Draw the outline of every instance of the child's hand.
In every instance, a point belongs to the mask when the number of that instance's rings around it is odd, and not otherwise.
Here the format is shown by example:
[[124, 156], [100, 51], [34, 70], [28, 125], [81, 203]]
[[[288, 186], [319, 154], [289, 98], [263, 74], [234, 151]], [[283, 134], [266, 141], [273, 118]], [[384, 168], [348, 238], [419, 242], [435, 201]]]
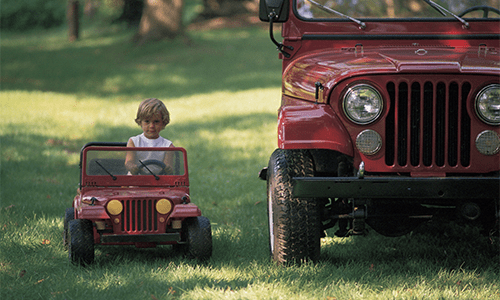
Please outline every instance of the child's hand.
[[172, 175], [174, 174], [173, 170], [170, 166], [166, 166], [163, 170], [163, 173], [166, 175]]
[[139, 167], [135, 164], [132, 162], [128, 162], [127, 164], [126, 162], [126, 167], [129, 172], [133, 175], [137, 175], [139, 171]]

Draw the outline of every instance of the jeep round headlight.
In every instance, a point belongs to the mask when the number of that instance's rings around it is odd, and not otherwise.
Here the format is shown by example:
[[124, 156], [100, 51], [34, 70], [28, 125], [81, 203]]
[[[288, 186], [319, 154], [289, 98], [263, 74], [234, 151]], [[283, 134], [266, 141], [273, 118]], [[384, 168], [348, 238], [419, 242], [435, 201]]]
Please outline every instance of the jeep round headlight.
[[476, 107], [476, 111], [479, 117], [486, 123], [492, 125], [500, 125], [500, 84], [493, 84], [488, 86], [487, 86], [480, 91], [476, 97], [475, 101]]
[[381, 115], [383, 107], [383, 101], [379, 92], [372, 86], [365, 84], [360, 84], [352, 87], [348, 90], [343, 99], [343, 109], [348, 118], [355, 123], [360, 124], [368, 124], [376, 120]]
[[121, 202], [117, 200], [112, 200], [107, 203], [107, 208], [108, 212], [112, 215], [119, 215], [123, 210], [123, 206]]

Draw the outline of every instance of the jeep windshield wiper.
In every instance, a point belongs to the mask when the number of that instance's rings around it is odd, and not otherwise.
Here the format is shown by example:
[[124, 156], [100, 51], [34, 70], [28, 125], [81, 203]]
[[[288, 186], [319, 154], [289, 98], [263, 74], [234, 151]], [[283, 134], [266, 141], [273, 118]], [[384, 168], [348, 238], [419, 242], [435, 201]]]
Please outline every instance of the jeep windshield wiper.
[[317, 2], [313, 0], [305, 0], [316, 6], [322, 10], [331, 13], [336, 14], [344, 18], [346, 18], [356, 23], [360, 26], [360, 29], [364, 29], [366, 28], [366, 24], [365, 23], [361, 21], [351, 17], [343, 14], [333, 9], [320, 4]]
[[424, 2], [428, 4], [437, 11], [444, 16], [445, 16], [448, 14], [452, 16], [457, 20], [461, 22], [466, 29], [470, 27], [469, 23], [457, 15], [447, 9], [436, 3], [431, 0], [423, 0]]
[[111, 173], [101, 164], [96, 160], [95, 163], [101, 167], [107, 174], [111, 176], [113, 180], [116, 180], [117, 179], [116, 176], [115, 176]]
[[147, 169], [148, 172], [155, 177], [156, 181], [157, 180], [161, 179], [149, 169], [145, 163], [144, 163], [140, 160], [138, 160], [142, 165], [145, 169]]

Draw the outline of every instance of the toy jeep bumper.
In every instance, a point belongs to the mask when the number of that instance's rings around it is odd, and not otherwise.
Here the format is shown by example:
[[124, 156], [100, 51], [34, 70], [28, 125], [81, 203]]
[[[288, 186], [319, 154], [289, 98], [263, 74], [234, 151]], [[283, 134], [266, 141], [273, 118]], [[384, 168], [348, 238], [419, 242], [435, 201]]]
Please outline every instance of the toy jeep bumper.
[[[134, 245], [138, 247], [154, 247], [158, 245], [174, 245], [188, 256], [202, 260], [208, 259], [211, 255], [212, 250], [211, 229], [209, 220], [201, 215], [201, 210], [191, 202], [189, 194], [189, 182], [186, 153], [184, 148], [132, 148], [123, 143], [89, 143], [82, 148], [80, 165], [81, 171], [80, 188], [73, 202], [73, 207], [66, 210], [64, 222], [64, 243], [68, 248], [70, 260], [75, 263], [88, 264], [94, 261], [94, 245]], [[134, 166], [132, 174], [129, 166]]]

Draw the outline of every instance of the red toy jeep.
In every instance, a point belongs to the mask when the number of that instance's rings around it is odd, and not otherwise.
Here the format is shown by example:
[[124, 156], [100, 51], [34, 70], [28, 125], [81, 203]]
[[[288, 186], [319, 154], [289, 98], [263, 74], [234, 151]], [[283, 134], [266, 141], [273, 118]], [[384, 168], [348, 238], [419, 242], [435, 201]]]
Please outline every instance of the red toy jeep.
[[[499, 0], [345, 0], [341, 1], [313, 0], [260, 0], [260, 19], [270, 23], [271, 40], [277, 45], [282, 63], [282, 96], [278, 119], [278, 148], [271, 156], [268, 167], [261, 170], [260, 177], [267, 181], [270, 248], [273, 259], [281, 263], [315, 260], [320, 256], [320, 239], [325, 229], [338, 225], [337, 236], [365, 234], [365, 225], [386, 236], [399, 236], [410, 232], [423, 222], [440, 216], [455, 217], [479, 225], [489, 234], [498, 233], [500, 182], [500, 21]], [[276, 41], [272, 32], [274, 23], [282, 23], [282, 43]]]
[[[201, 215], [200, 209], [192, 203], [189, 194], [189, 183], [186, 152], [184, 148], [138, 148], [126, 147], [126, 143], [89, 143], [82, 148], [80, 165], [81, 175], [79, 192], [74, 199], [72, 208], [66, 210], [64, 222], [64, 243], [68, 248], [70, 262], [84, 265], [92, 263], [94, 259], [94, 245], [134, 245], [138, 247], [154, 247], [158, 245], [173, 245], [190, 257], [205, 260], [211, 256], [212, 250], [211, 226], [209, 220]], [[128, 156], [137, 158], [138, 174], [133, 175], [125, 168], [125, 162]]]

